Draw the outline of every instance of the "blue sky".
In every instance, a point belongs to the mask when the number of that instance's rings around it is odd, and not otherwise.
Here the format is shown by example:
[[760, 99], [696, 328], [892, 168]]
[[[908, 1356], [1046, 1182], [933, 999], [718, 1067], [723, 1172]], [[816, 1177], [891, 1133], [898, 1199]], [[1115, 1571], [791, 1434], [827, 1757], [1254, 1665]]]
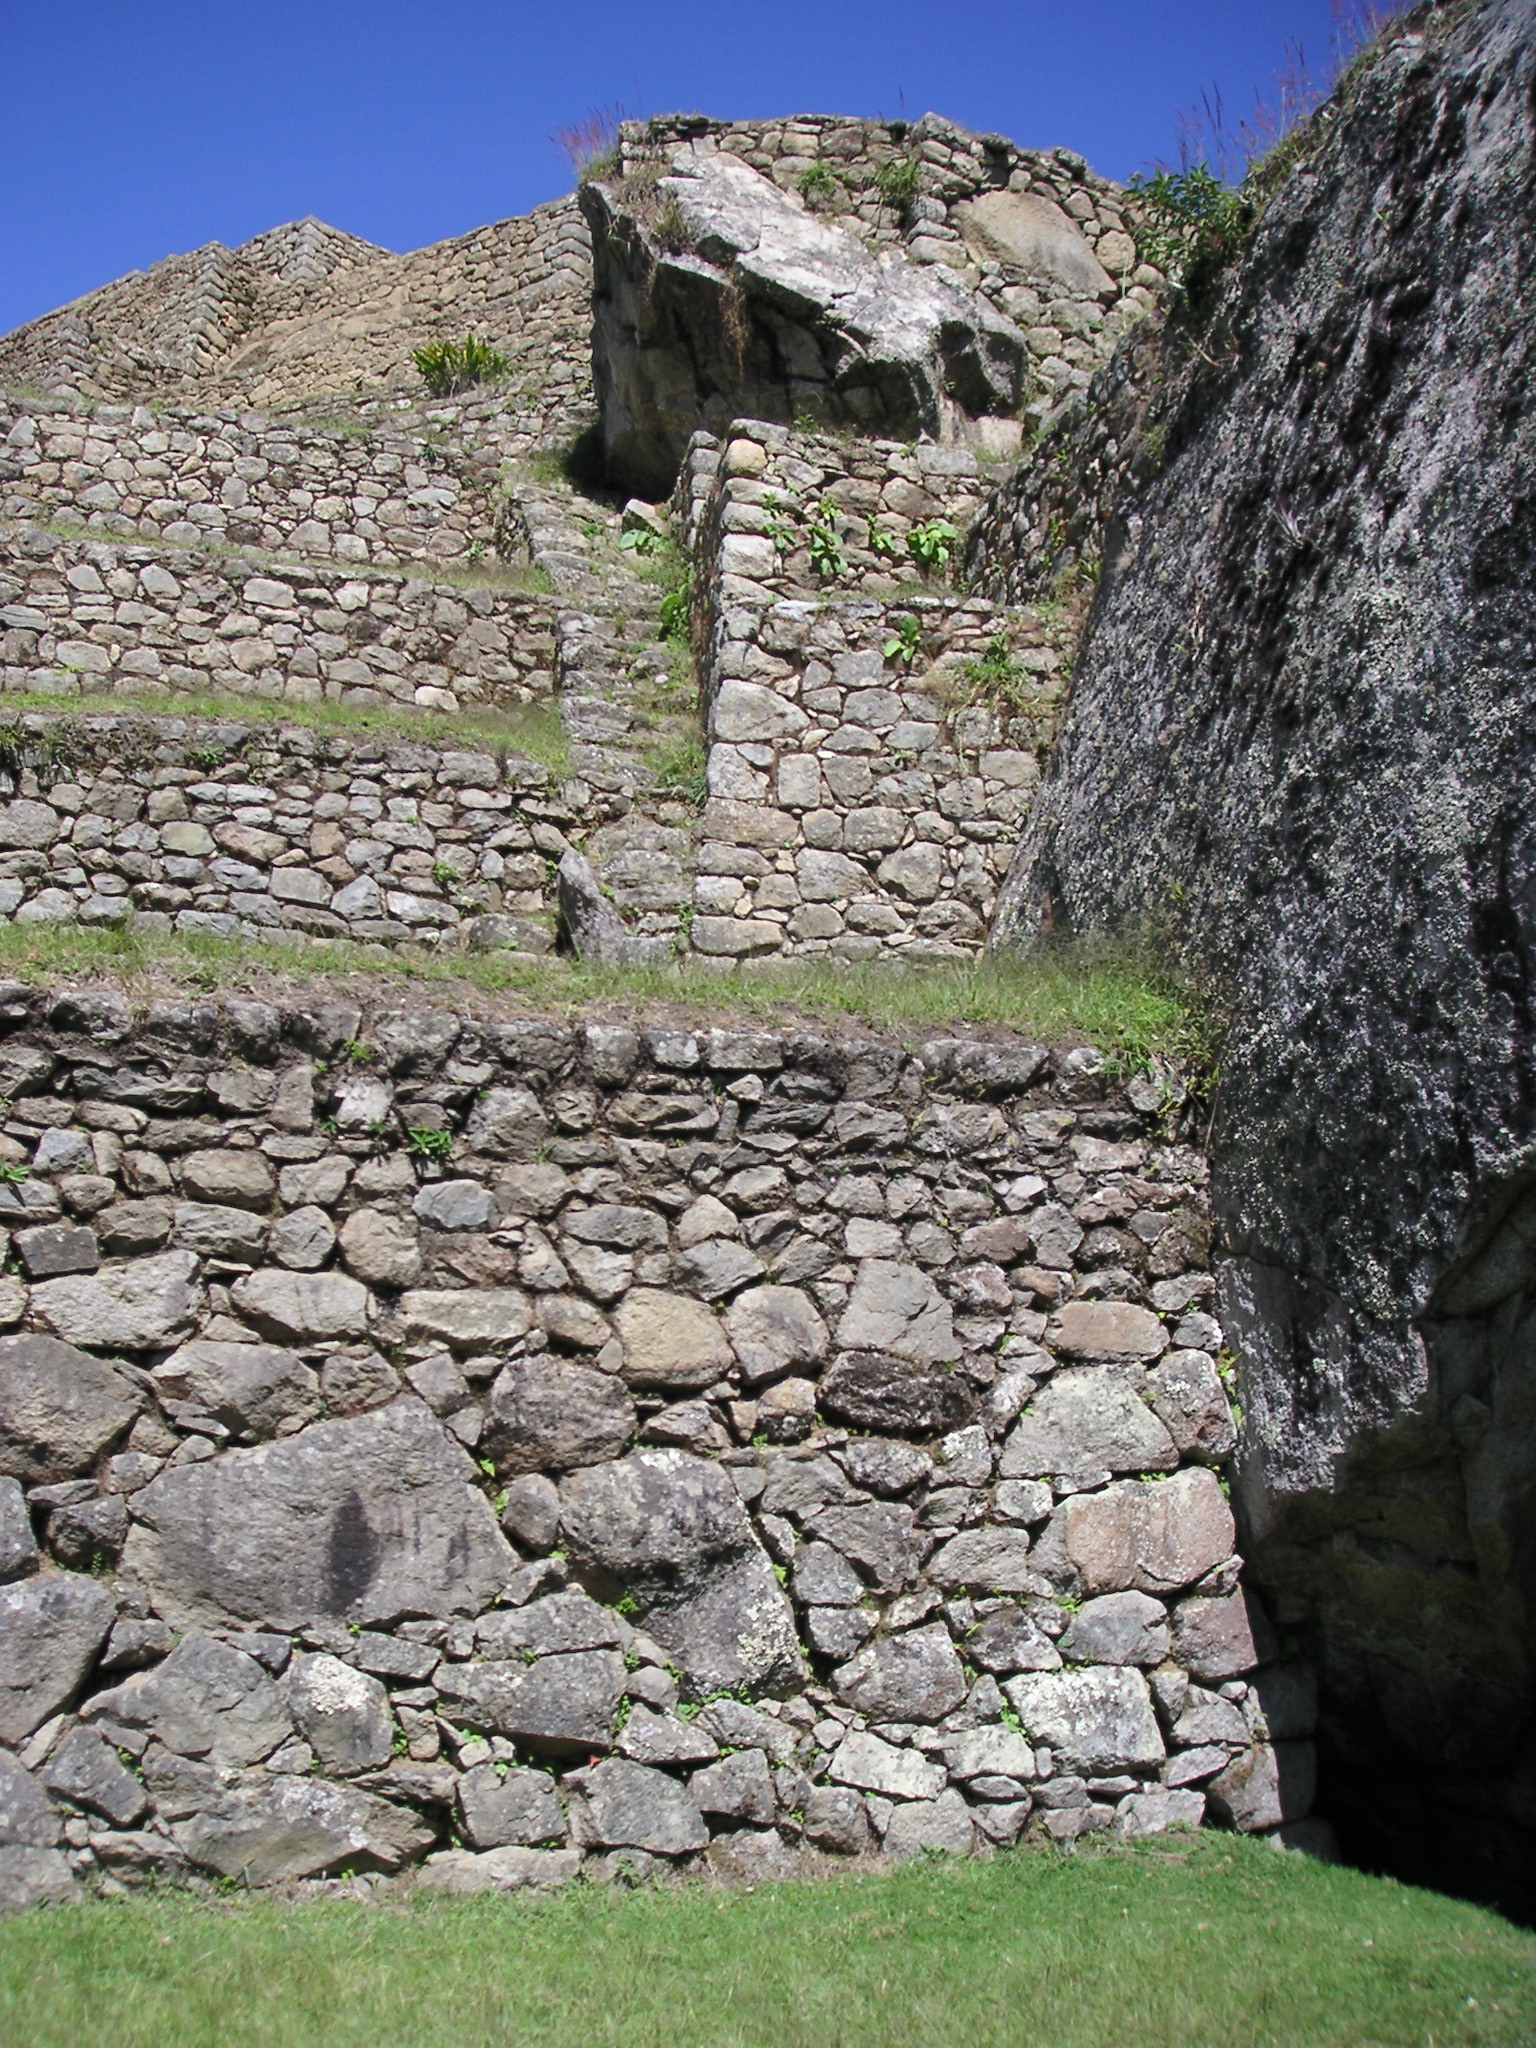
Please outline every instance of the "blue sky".
[[1329, 54], [1329, 0], [722, 0], [579, 0], [368, 0], [0, 0], [5, 89], [0, 132], [0, 332], [159, 257], [216, 239], [231, 244], [305, 213], [394, 249], [412, 248], [526, 209], [569, 188], [570, 175], [549, 131], [613, 102], [646, 113], [692, 108], [725, 118], [804, 111], [915, 118], [930, 107], [975, 130], [1004, 132], [1026, 146], [1069, 145], [1116, 179], [1175, 151], [1175, 112], [1214, 82], [1232, 105], [1248, 105], [1298, 36], [1318, 67]]

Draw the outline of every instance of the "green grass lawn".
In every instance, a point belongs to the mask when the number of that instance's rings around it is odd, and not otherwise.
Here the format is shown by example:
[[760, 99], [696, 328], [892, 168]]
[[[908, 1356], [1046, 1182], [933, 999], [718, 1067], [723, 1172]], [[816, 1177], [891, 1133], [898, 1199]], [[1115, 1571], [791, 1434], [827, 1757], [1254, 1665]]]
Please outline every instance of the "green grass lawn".
[[561, 1899], [357, 1904], [349, 1902], [185, 1904], [162, 1898], [38, 1912], [0, 1925], [0, 2041], [8, 2048], [205, 2048], [672, 2048], [1206, 2048], [1443, 2048], [1472, 2043], [1527, 2048], [1536, 2037], [1536, 1938], [1473, 1906], [1228, 1838], [1063, 1857], [1031, 1851], [976, 1865], [915, 1867], [892, 1875], [730, 1893], [694, 1887], [672, 1894], [615, 1894], [579, 1888]]

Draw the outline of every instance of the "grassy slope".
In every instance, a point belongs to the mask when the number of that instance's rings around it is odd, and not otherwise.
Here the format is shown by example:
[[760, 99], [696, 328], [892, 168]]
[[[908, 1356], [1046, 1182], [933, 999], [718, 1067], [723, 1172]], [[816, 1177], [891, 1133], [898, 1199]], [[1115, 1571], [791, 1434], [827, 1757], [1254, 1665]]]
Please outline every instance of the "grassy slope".
[[557, 1901], [485, 1900], [408, 1905], [131, 1902], [37, 1913], [0, 1926], [0, 2039], [10, 2048], [76, 2048], [79, 2041], [110, 2040], [115, 2048], [202, 2048], [239, 2040], [277, 2048], [739, 2048], [1154, 2048], [1409, 2048], [1528, 2043], [1536, 2036], [1536, 1938], [1476, 1908], [1227, 1837], [1134, 1852], [1020, 1853], [983, 1865], [915, 1867], [892, 1876], [732, 1893], [692, 1888], [673, 1895], [612, 1895], [580, 1889]]
[[914, 970], [875, 966], [764, 966], [726, 975], [696, 961], [653, 970], [603, 970], [564, 958], [371, 949], [344, 942], [268, 944], [51, 926], [0, 926], [0, 974], [46, 983], [83, 979], [121, 983], [134, 996], [167, 990], [269, 990], [275, 982], [350, 981], [353, 996], [456, 1005], [481, 996], [506, 996], [545, 1012], [613, 1005], [629, 1013], [668, 1004], [727, 1016], [840, 1018], [899, 1035], [994, 1024], [1050, 1042], [1087, 1041], [1131, 1065], [1165, 1054], [1200, 1069], [1208, 1064], [1207, 1026], [1187, 993], [1158, 967], [1124, 954], [1069, 952]]

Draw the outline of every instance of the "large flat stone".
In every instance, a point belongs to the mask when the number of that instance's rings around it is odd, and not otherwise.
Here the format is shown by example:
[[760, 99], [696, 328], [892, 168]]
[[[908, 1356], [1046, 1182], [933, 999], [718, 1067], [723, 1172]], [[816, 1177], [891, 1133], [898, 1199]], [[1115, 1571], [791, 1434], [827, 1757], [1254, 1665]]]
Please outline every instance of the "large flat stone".
[[744, 1381], [751, 1387], [797, 1370], [814, 1377], [826, 1359], [829, 1342], [827, 1326], [807, 1294], [798, 1289], [774, 1284], [749, 1289], [734, 1300], [725, 1323]]
[[635, 1600], [646, 1630], [671, 1653], [699, 1694], [746, 1687], [775, 1692], [793, 1685], [803, 1674], [792, 1611], [727, 1473], [712, 1463], [676, 1450], [648, 1450], [571, 1474], [561, 1485], [562, 1530], [573, 1564], [600, 1599], [628, 1594]]
[[837, 1342], [844, 1349], [889, 1353], [918, 1365], [931, 1366], [959, 1358], [961, 1347], [953, 1329], [951, 1307], [925, 1272], [913, 1265], [886, 1259], [869, 1259], [861, 1264], [853, 1291], [838, 1325]]
[[1004, 1688], [1027, 1733], [1037, 1745], [1051, 1748], [1057, 1767], [1095, 1777], [1160, 1764], [1165, 1753], [1146, 1680], [1138, 1670], [1122, 1667], [1091, 1667], [1087, 1669], [1024, 1673], [1007, 1680]]
[[847, 1351], [838, 1354], [818, 1385], [818, 1404], [829, 1415], [860, 1428], [892, 1433], [929, 1435], [944, 1432], [962, 1423], [975, 1407], [975, 1397], [968, 1385], [940, 1362], [920, 1363], [882, 1351]]
[[1134, 1473], [1176, 1466], [1179, 1455], [1170, 1434], [1123, 1372], [1093, 1367], [1065, 1369], [1054, 1376], [1024, 1413], [1005, 1445], [999, 1473], [1004, 1478], [1097, 1472]]
[[277, 1778], [224, 1793], [210, 1809], [174, 1826], [177, 1846], [194, 1865], [249, 1884], [275, 1884], [347, 1869], [395, 1871], [433, 1845], [435, 1831], [412, 1811], [361, 1790], [316, 1779]]
[[607, 1649], [573, 1654], [555, 1654], [532, 1661], [488, 1659], [440, 1666], [435, 1680], [449, 1710], [475, 1727], [513, 1739], [545, 1755], [570, 1756], [608, 1748], [613, 1740], [613, 1724], [627, 1675], [620, 1653]]
[[733, 1350], [719, 1319], [695, 1297], [638, 1286], [625, 1297], [613, 1320], [623, 1347], [623, 1376], [631, 1385], [683, 1391], [703, 1389], [721, 1378], [730, 1368]]
[[318, 1423], [281, 1442], [166, 1470], [136, 1495], [124, 1566], [150, 1589], [158, 1611], [175, 1623], [245, 1621], [287, 1631], [323, 1617], [386, 1625], [404, 1617], [474, 1612], [490, 1603], [514, 1565], [488, 1501], [471, 1483], [475, 1467], [421, 1402], [404, 1398], [362, 1416]]
[[106, 1638], [115, 1616], [115, 1605], [107, 1589], [96, 1580], [63, 1573], [53, 1573], [0, 1588], [0, 1741], [17, 1745], [74, 1696]]
[[128, 1429], [142, 1405], [142, 1397], [129, 1380], [110, 1365], [52, 1337], [28, 1334], [0, 1337], [0, 1475], [10, 1475], [27, 1485], [56, 1483], [90, 1471], [104, 1452]]
[[364, 1335], [367, 1330], [368, 1293], [361, 1282], [339, 1272], [301, 1272], [275, 1267], [256, 1271], [237, 1282], [230, 1292], [235, 1307], [263, 1332], [308, 1346]]
[[876, 1722], [935, 1722], [951, 1711], [965, 1696], [965, 1677], [947, 1630], [942, 1623], [875, 1640], [833, 1673], [834, 1684], [843, 1698], [859, 1712]]
[[193, 1340], [154, 1368], [151, 1376], [164, 1397], [190, 1403], [234, 1430], [248, 1430], [260, 1436], [271, 1436], [281, 1428], [313, 1419], [320, 1407], [319, 1377], [292, 1352], [267, 1345]]
[[1214, 1474], [1204, 1468], [1188, 1468], [1163, 1481], [1122, 1482], [1098, 1492], [1071, 1497], [1065, 1504], [1064, 1539], [1067, 1558], [1081, 1575], [1088, 1593], [1099, 1593], [1129, 1589], [1164, 1595], [1190, 1585], [1231, 1555], [1235, 1545], [1235, 1523]]
[[526, 1294], [511, 1288], [410, 1291], [401, 1296], [400, 1309], [409, 1342], [436, 1341], [460, 1350], [481, 1350], [521, 1338], [532, 1326], [532, 1310]]
[[40, 1283], [32, 1289], [31, 1306], [38, 1319], [67, 1343], [104, 1350], [144, 1350], [168, 1345], [189, 1334], [199, 1298], [196, 1255], [186, 1250], [176, 1250], [102, 1269], [99, 1273], [70, 1275]]
[[582, 1833], [592, 1845], [602, 1847], [630, 1847], [661, 1855], [678, 1856], [702, 1849], [709, 1840], [709, 1830], [700, 1811], [684, 1787], [660, 1771], [620, 1758], [609, 1758], [583, 1774], [580, 1782], [583, 1798]]

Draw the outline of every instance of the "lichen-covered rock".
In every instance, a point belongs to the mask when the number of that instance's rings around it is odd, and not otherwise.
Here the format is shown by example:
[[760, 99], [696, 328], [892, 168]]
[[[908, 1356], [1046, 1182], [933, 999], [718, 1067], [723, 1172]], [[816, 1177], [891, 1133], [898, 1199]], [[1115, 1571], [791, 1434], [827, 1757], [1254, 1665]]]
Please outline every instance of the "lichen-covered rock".
[[1004, 1688], [1025, 1729], [1038, 1745], [1049, 1747], [1060, 1766], [1094, 1777], [1161, 1764], [1165, 1752], [1146, 1681], [1140, 1672], [1129, 1668], [1092, 1667], [1051, 1673], [1025, 1673], [1008, 1680]]
[[284, 1674], [283, 1692], [292, 1721], [327, 1771], [350, 1775], [384, 1763], [391, 1754], [394, 1732], [387, 1692], [379, 1679], [344, 1663], [332, 1654], [295, 1655]]
[[176, 1623], [246, 1621], [286, 1631], [322, 1618], [385, 1624], [406, 1616], [473, 1611], [494, 1597], [513, 1563], [485, 1496], [472, 1487], [473, 1464], [421, 1402], [406, 1398], [356, 1418], [317, 1423], [281, 1442], [165, 1471], [134, 1496], [125, 1566], [151, 1590], [160, 1612]]

